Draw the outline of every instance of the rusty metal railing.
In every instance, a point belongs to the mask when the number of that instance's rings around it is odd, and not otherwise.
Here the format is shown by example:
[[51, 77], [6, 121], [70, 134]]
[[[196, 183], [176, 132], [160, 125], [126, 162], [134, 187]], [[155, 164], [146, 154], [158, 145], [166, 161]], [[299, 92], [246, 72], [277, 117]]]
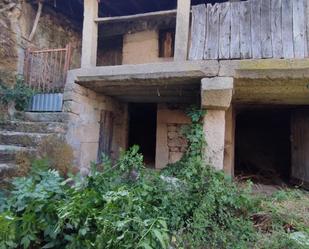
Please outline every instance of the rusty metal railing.
[[31, 48], [27, 49], [25, 57], [25, 65], [24, 70], [25, 82], [33, 89], [39, 92], [46, 93], [59, 93], [63, 92], [65, 84], [67, 72], [69, 70], [71, 58], [71, 45], [69, 44], [64, 48], [39, 50]]

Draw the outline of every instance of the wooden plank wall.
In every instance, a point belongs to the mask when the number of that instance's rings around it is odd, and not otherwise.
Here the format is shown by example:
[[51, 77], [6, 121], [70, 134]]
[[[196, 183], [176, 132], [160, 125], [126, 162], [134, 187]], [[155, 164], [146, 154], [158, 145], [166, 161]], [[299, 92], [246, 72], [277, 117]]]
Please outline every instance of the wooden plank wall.
[[306, 11], [306, 0], [247, 0], [249, 1], [217, 3], [213, 5], [209, 4], [194, 5], [192, 9], [191, 46], [189, 56], [189, 60], [230, 59], [255, 59], [278, 58], [308, 58], [308, 45], [306, 24], [307, 20]]

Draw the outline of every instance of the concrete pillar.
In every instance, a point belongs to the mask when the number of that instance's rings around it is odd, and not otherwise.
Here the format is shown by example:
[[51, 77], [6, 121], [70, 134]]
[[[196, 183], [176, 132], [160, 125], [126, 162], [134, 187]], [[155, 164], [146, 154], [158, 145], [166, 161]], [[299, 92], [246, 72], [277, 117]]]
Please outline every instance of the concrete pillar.
[[223, 170], [224, 166], [224, 156], [225, 134], [225, 110], [208, 110], [204, 118], [204, 129], [203, 127], [205, 137], [207, 144], [205, 151], [205, 163], [213, 167], [218, 170]]
[[233, 78], [225, 77], [217, 77], [215, 78], [208, 78], [202, 79], [201, 96], [201, 102], [202, 108], [207, 109], [207, 113], [204, 118], [204, 133], [207, 144], [204, 157], [206, 164], [212, 166], [218, 170], [224, 170], [224, 158], [225, 140], [226, 118], [226, 111], [230, 106], [232, 98], [233, 92]]
[[176, 28], [175, 43], [174, 60], [177, 61], [183, 61], [187, 60], [188, 46], [189, 33], [190, 17], [190, 10], [191, 0], [178, 0], [177, 3], [177, 9]]
[[98, 28], [97, 22], [96, 24], [94, 20], [98, 17], [98, 1], [96, 0], [84, 0], [84, 14], [83, 29], [82, 44], [82, 48], [81, 67], [83, 68], [96, 67], [97, 53]]

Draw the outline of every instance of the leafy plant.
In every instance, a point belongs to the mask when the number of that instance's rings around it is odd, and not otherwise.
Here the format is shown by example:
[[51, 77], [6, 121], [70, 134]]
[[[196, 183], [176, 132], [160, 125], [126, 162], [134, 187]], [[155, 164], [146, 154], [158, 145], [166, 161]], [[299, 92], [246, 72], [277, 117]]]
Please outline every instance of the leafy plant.
[[[9, 196], [4, 195], [0, 196], [0, 248], [36, 248], [79, 249], [90, 248], [125, 249], [129, 248], [162, 249], [172, 248], [179, 249], [211, 249], [274, 248], [278, 249], [293, 248], [302, 248], [285, 230], [285, 225], [297, 223], [293, 228], [306, 233], [306, 222], [300, 218], [306, 216], [306, 208], [298, 217], [283, 212], [282, 204], [288, 209], [292, 200], [308, 201], [300, 193], [278, 192], [270, 201], [252, 197], [249, 185], [246, 189], [240, 188], [229, 178], [204, 163], [202, 157], [205, 144], [202, 120], [204, 112], [192, 109], [188, 111], [193, 123], [184, 129], [184, 133], [188, 140], [188, 150], [180, 161], [159, 172], [146, 169], [143, 164], [143, 157], [139, 152], [139, 147], [135, 146], [123, 152], [118, 160], [113, 162], [103, 154], [102, 164], [92, 164], [91, 173], [87, 176], [67, 174], [71, 178], [65, 179], [55, 170], [50, 170], [50, 160], [46, 158], [33, 161], [30, 176], [15, 178], [12, 183], [12, 189]], [[253, 217], [266, 211], [271, 220], [272, 235], [266, 234], [260, 229], [256, 229], [257, 225]]]
[[6, 105], [10, 103], [10, 102], [14, 102], [15, 104], [15, 108], [19, 111], [23, 111], [28, 105], [31, 98], [35, 93], [30, 87], [25, 84], [23, 79], [21, 75], [16, 77], [16, 82], [13, 88], [7, 86], [0, 82], [0, 101], [1, 103]]
[[139, 147], [138, 145], [134, 145], [126, 151], [122, 151], [118, 162], [119, 169], [124, 172], [130, 172], [133, 170], [139, 171], [140, 170], [144, 167], [143, 162], [143, 155], [139, 153]]

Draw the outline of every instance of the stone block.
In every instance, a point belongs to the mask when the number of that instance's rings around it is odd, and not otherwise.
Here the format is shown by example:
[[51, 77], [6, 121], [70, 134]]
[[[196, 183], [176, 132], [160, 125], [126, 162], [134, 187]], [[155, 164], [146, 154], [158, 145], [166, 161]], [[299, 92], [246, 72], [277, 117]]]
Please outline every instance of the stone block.
[[175, 132], [168, 132], [168, 138], [171, 139], [177, 138], [179, 135], [178, 133], [174, 131]]
[[168, 125], [168, 132], [175, 132], [177, 130], [177, 126], [175, 125]]
[[216, 77], [214, 78], [206, 78], [202, 79], [201, 96], [201, 103], [203, 108], [210, 109], [221, 109], [225, 110], [228, 109], [231, 103], [232, 98], [233, 94], [233, 78], [229, 77]]

